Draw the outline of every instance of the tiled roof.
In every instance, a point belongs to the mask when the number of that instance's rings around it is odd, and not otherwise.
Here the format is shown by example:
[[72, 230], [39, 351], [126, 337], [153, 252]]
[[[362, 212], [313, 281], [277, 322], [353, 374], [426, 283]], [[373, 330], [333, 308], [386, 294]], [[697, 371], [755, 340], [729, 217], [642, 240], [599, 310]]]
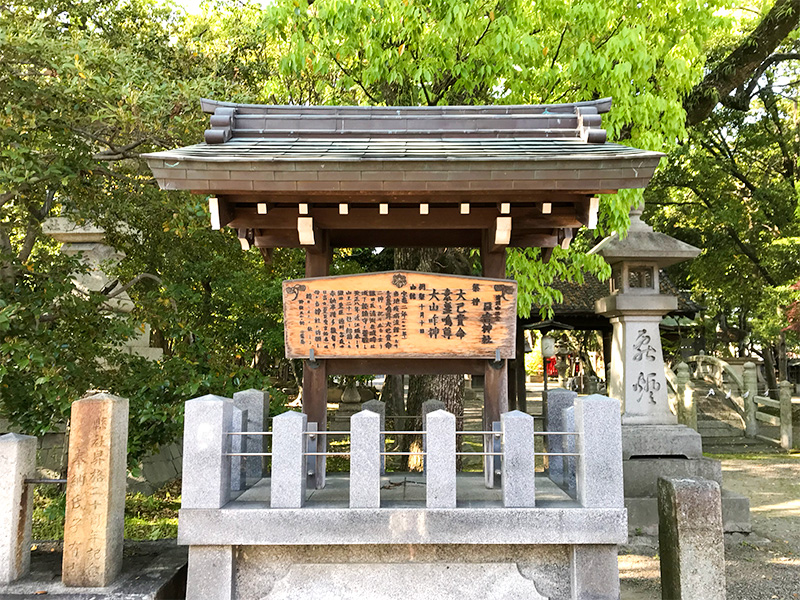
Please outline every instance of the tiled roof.
[[[551, 287], [561, 291], [563, 295], [563, 302], [553, 306], [555, 314], [554, 318], [557, 322], [561, 316], [594, 315], [596, 301], [610, 294], [608, 281], [601, 282], [594, 275], [587, 273], [583, 284], [555, 279]], [[693, 315], [700, 311], [702, 307], [693, 301], [688, 294], [680, 291], [671, 281], [662, 270], [659, 277], [661, 293], [678, 297], [678, 309], [670, 314], [677, 315]], [[531, 309], [531, 316], [535, 322], [538, 318], [539, 306], [535, 305]]]

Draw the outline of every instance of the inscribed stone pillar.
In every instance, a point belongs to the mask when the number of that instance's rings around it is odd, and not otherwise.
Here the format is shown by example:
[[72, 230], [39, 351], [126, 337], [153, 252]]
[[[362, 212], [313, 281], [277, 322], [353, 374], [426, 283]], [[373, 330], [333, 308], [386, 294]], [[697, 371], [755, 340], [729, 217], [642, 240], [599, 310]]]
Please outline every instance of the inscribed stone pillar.
[[25, 483], [25, 478], [32, 478], [35, 474], [37, 441], [35, 437], [10, 433], [0, 437], [0, 584], [10, 583], [28, 573], [30, 566], [30, 552], [32, 512], [32, 488]]
[[[623, 424], [652, 425], [668, 425], [677, 424], [677, 418], [670, 410], [659, 327], [662, 314], [658, 309], [650, 314], [640, 314], [616, 316], [611, 318], [614, 334], [612, 350], [611, 378], [609, 388], [609, 395], [624, 401]], [[647, 296], [634, 299], [644, 304], [648, 301], [655, 303], [664, 300], [659, 296]]]
[[128, 400], [105, 393], [100, 393], [72, 403], [69, 450], [66, 517], [65, 521], [62, 578], [64, 585], [72, 587], [103, 587], [111, 584], [121, 570], [123, 545], [128, 423]]

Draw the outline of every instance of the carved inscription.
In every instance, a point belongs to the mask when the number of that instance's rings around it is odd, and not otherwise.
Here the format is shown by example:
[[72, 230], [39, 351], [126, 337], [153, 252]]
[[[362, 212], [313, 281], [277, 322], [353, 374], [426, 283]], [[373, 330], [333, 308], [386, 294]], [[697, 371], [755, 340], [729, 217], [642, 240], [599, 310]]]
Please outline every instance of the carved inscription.
[[642, 329], [638, 331], [637, 336], [633, 344], [634, 353], [633, 360], [638, 362], [644, 359], [648, 361], [656, 361], [656, 349], [650, 344], [651, 338], [646, 329]]
[[[655, 399], [655, 394], [661, 389], [661, 385], [657, 380], [655, 372], [649, 372], [639, 371], [636, 382], [633, 385], [633, 391], [638, 395], [635, 401], [640, 402], [646, 398], [653, 404], [657, 403]], [[632, 346], [632, 360], [635, 362], [655, 362], [657, 357], [658, 351], [651, 343], [652, 338], [644, 328], [637, 331], [637, 335]]]
[[409, 272], [391, 272], [371, 274], [284, 281], [283, 294], [285, 325], [286, 352], [287, 358], [308, 358], [312, 349], [316, 358], [393, 357], [494, 357], [497, 349], [503, 358], [513, 358], [516, 317], [516, 283], [511, 281]]

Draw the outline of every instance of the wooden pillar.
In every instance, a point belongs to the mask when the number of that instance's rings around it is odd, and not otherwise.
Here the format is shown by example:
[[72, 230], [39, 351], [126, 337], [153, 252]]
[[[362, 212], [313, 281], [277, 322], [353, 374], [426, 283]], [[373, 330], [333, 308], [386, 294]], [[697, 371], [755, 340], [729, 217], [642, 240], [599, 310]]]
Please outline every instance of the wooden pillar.
[[[304, 361], [303, 376], [303, 411], [307, 416], [309, 423], [315, 422], [319, 433], [318, 451], [322, 452], [326, 449], [327, 414], [327, 368], [325, 360], [316, 360], [315, 363]], [[321, 231], [317, 237], [317, 245], [306, 249], [306, 258], [305, 273], [306, 277], [323, 277], [328, 275], [332, 256], [332, 252], [328, 241], [327, 232]], [[316, 461], [315, 482], [316, 489], [322, 489], [325, 485], [325, 456], [318, 456]]]
[[525, 362], [525, 331], [522, 326], [522, 320], [517, 318], [516, 347], [516, 359], [517, 365], [516, 378], [516, 409], [527, 413], [526, 377]]
[[603, 350], [604, 368], [605, 372], [604, 374], [606, 385], [606, 389], [608, 388], [609, 380], [609, 371], [611, 362], [613, 338], [613, 331], [610, 327], [602, 331], [602, 340]]
[[508, 400], [509, 410], [516, 410], [518, 407], [517, 403], [518, 391], [517, 385], [518, 377], [517, 379], [518, 367], [518, 359], [509, 360], [507, 389], [508, 387]]
[[[502, 360], [499, 365], [488, 359], [485, 369], [484, 396], [484, 422], [485, 430], [491, 430], [492, 423], [500, 420], [500, 415], [508, 410], [509, 399], [508, 390], [508, 360]], [[483, 277], [503, 279], [506, 277], [506, 247], [496, 247], [492, 231], [484, 231], [481, 250], [482, 270]]]

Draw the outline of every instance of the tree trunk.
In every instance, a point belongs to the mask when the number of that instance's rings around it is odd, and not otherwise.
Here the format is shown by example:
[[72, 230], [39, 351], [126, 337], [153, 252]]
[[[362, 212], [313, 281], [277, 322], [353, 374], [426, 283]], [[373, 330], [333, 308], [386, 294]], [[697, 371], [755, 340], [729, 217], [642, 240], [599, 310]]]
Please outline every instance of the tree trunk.
[[[421, 406], [424, 401], [434, 399], [444, 401], [448, 411], [455, 415], [457, 420], [457, 429], [461, 430], [463, 426], [463, 392], [464, 388], [463, 375], [411, 375], [409, 379], [409, 386], [406, 401], [406, 415], [419, 417], [414, 420], [406, 420], [410, 429], [421, 429]], [[469, 259], [466, 251], [458, 248], [404, 248], [395, 250], [395, 268], [414, 271], [457, 274], [467, 274], [471, 272]], [[403, 436], [404, 440], [403, 447], [404, 451], [421, 451], [421, 437], [411, 436]], [[406, 466], [408, 470], [421, 470], [420, 454], [407, 457]], [[458, 441], [457, 450], [461, 447]]]
[[766, 346], [763, 353], [765, 372], [765, 377], [768, 389], [766, 395], [775, 399], [778, 399], [778, 382], [776, 377], [775, 360], [775, 354], [772, 346]]

